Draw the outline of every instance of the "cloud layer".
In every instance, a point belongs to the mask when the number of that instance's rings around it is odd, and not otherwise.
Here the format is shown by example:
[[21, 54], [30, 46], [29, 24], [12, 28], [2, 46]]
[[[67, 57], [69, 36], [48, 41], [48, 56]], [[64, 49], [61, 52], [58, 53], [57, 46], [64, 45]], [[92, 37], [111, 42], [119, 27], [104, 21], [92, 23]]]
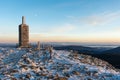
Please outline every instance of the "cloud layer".
[[103, 25], [113, 22], [118, 19], [120, 19], [120, 12], [104, 12], [100, 14], [89, 15], [91, 16], [84, 17], [78, 20], [80, 23], [87, 24], [92, 26], [96, 26]]

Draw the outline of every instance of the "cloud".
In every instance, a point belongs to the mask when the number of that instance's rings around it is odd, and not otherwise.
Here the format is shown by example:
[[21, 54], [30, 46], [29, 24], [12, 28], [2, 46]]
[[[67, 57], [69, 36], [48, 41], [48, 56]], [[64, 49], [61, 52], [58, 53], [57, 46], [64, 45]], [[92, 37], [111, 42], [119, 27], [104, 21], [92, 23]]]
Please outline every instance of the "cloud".
[[117, 20], [120, 19], [120, 12], [102, 12], [104, 13], [94, 14], [93, 15], [78, 17], [80, 16], [74, 17], [76, 16], [65, 16], [70, 19], [74, 22], [79, 23], [83, 25], [95, 26], [104, 25], [108, 24]]
[[73, 16], [65, 16], [68, 18], [75, 19], [77, 17]]
[[79, 22], [83, 24], [87, 24], [92, 26], [96, 26], [103, 25], [110, 23], [120, 18], [120, 12], [115, 12], [107, 13], [109, 12], [104, 12], [104, 13], [93, 15], [85, 17], [82, 18], [78, 20]]
[[66, 25], [55, 27], [57, 28], [52, 29], [52, 32], [55, 33], [66, 33], [71, 31], [75, 29], [75, 26], [74, 26], [70, 24], [64, 24]]
[[37, 15], [39, 14], [34, 14], [35, 17], [39, 16]]
[[50, 29], [49, 31], [40, 33], [35, 32], [31, 32], [30, 35], [34, 37], [37, 36], [42, 37], [55, 36], [59, 36], [68, 35], [68, 32], [70, 34], [76, 27], [74, 25], [70, 24], [66, 24], [64, 25], [55, 27]]

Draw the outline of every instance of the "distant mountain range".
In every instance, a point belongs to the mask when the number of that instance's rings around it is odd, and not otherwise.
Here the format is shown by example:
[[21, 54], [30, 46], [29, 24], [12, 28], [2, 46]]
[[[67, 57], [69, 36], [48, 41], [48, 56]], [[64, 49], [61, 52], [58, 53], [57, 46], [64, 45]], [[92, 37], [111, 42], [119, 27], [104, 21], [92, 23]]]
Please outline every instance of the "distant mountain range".
[[92, 48], [94, 47], [89, 47], [79, 46], [71, 45], [69, 46], [60, 46], [54, 47], [54, 49], [61, 50], [69, 50], [78, 51], [81, 55], [81, 53], [84, 54], [91, 55], [91, 56], [99, 58], [108, 62], [114, 66], [115, 67], [120, 69], [120, 47], [115, 48], [111, 48], [107, 47], [108, 48], [104, 47], [106, 48], [102, 47], [99, 47], [101, 48], [97, 47]]
[[55, 49], [60, 50], [73, 50], [77, 51], [81, 53], [88, 54], [99, 54], [105, 51], [112, 49], [111, 47], [91, 47], [79, 46], [71, 45], [69, 46], [58, 46], [54, 47]]

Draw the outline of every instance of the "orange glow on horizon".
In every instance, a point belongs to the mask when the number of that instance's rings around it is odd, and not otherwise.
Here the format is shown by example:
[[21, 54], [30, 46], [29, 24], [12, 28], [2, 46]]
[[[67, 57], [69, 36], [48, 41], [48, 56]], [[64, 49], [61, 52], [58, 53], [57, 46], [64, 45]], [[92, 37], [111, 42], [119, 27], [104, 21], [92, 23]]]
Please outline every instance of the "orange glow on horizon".
[[[84, 37], [78, 37], [64, 36], [38, 36], [40, 37], [36, 36], [30, 36], [29, 41], [30, 43], [39, 41], [42, 42], [81, 42], [86, 43], [84, 42], [89, 43], [89, 42], [96, 43], [120, 43], [120, 38], [115, 38], [107, 37], [109, 38], [99, 37], [94, 38], [86, 37], [88, 38]], [[0, 43], [18, 43], [18, 38], [16, 37], [9, 37], [5, 38], [7, 37], [3, 37], [0, 39]]]

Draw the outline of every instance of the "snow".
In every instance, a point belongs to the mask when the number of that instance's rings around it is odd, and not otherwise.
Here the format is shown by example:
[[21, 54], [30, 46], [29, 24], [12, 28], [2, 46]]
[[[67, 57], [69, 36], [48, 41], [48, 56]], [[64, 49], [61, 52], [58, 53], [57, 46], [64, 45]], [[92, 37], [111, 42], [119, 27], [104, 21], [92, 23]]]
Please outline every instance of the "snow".
[[[52, 58], [50, 59], [49, 51], [44, 50], [36, 51], [32, 49], [28, 49], [12, 48], [4, 48], [0, 47], [0, 78], [1, 80], [12, 79], [18, 80], [21, 79], [38, 80], [36, 79], [45, 80], [51, 80], [55, 79], [66, 80], [86, 80], [90, 79], [95, 80], [120, 80], [120, 72], [115, 70], [111, 68], [105, 68], [110, 66], [103, 66], [105, 67], [94, 65], [92, 65], [86, 62], [83, 63], [82, 60], [86, 60], [87, 61], [84, 57], [84, 56], [78, 54], [77, 56], [74, 56], [73, 52], [66, 51], [62, 50], [53, 50], [52, 54]], [[45, 53], [46, 51], [46, 55]]]

